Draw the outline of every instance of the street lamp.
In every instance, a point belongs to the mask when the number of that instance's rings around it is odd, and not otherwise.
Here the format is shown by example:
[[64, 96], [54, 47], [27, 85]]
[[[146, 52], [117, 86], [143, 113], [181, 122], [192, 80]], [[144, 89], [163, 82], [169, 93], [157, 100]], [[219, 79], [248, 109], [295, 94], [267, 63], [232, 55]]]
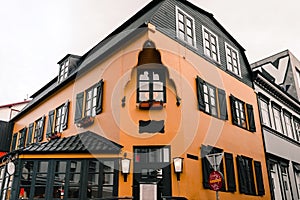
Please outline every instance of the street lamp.
[[180, 173], [182, 173], [183, 169], [183, 158], [179, 157], [177, 157], [173, 158], [173, 160], [174, 170], [177, 176], [177, 181], [181, 180], [180, 179]]
[[131, 160], [125, 157], [125, 159], [124, 157], [121, 161], [121, 171], [124, 176], [124, 182], [127, 182], [127, 177], [130, 172], [130, 164]]

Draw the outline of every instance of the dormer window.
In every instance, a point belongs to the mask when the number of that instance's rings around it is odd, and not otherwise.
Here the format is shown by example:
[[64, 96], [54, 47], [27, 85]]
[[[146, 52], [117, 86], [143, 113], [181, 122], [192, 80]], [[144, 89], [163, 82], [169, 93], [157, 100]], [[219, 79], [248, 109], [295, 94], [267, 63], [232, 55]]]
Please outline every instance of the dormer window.
[[59, 83], [66, 79], [68, 77], [69, 67], [70, 62], [69, 59], [67, 59], [61, 63], [60, 66], [59, 77], [59, 81], [58, 81]]
[[76, 70], [81, 58], [80, 56], [69, 54], [67, 54], [64, 58], [57, 63], [59, 66], [59, 68], [58, 83], [64, 82], [63, 81], [68, 78], [68, 76], [74, 72]]

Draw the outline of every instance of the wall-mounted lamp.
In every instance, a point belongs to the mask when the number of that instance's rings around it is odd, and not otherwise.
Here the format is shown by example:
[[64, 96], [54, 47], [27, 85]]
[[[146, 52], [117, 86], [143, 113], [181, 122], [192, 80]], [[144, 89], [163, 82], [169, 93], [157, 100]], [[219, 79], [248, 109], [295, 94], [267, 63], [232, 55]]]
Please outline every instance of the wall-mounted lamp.
[[173, 160], [174, 170], [177, 176], [177, 179], [179, 182], [180, 178], [180, 173], [182, 173], [183, 169], [183, 158], [179, 157], [177, 157], [173, 158]]
[[131, 160], [125, 157], [121, 160], [121, 169], [122, 173], [124, 176], [124, 182], [127, 182], [127, 177], [130, 172], [130, 164]]

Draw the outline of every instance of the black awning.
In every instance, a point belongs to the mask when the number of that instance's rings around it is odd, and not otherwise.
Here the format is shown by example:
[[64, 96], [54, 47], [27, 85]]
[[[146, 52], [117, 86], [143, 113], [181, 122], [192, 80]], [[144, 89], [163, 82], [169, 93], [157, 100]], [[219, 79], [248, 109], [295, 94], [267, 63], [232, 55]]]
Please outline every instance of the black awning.
[[93, 132], [88, 131], [73, 136], [57, 139], [51, 140], [48, 142], [37, 144], [33, 144], [23, 149], [22, 153], [29, 154], [33, 153], [37, 154], [42, 153], [88, 153], [111, 154], [119, 154], [123, 146], [105, 138]]

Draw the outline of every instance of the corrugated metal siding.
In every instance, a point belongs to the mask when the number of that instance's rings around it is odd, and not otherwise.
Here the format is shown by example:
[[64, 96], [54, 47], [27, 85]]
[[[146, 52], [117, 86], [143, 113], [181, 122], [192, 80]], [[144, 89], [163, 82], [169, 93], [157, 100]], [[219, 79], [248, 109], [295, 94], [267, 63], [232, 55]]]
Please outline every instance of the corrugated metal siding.
[[[179, 1], [175, 0], [166, 0], [161, 6], [156, 13], [152, 18], [151, 22], [156, 26], [156, 29], [170, 37], [205, 59], [210, 62], [214, 64], [226, 72], [226, 60], [225, 45], [225, 41], [230, 45], [239, 51], [239, 56], [241, 68], [242, 79], [238, 77], [233, 75], [235, 77], [244, 83], [251, 87], [252, 87], [251, 75], [247, 67], [247, 61], [243, 57], [241, 53], [242, 49], [241, 49], [222, 31], [220, 27], [216, 25], [212, 19], [204, 14], [203, 14]], [[195, 22], [195, 26], [197, 49], [187, 44], [176, 38], [176, 5], [185, 12], [194, 18]], [[203, 43], [202, 30], [202, 26], [204, 26], [218, 36], [220, 59], [221, 65], [216, 63], [206, 56], [204, 54]]]
[[4, 152], [8, 152], [10, 148], [11, 139], [12, 133], [12, 123], [1, 121], [0, 122], [0, 151]]

